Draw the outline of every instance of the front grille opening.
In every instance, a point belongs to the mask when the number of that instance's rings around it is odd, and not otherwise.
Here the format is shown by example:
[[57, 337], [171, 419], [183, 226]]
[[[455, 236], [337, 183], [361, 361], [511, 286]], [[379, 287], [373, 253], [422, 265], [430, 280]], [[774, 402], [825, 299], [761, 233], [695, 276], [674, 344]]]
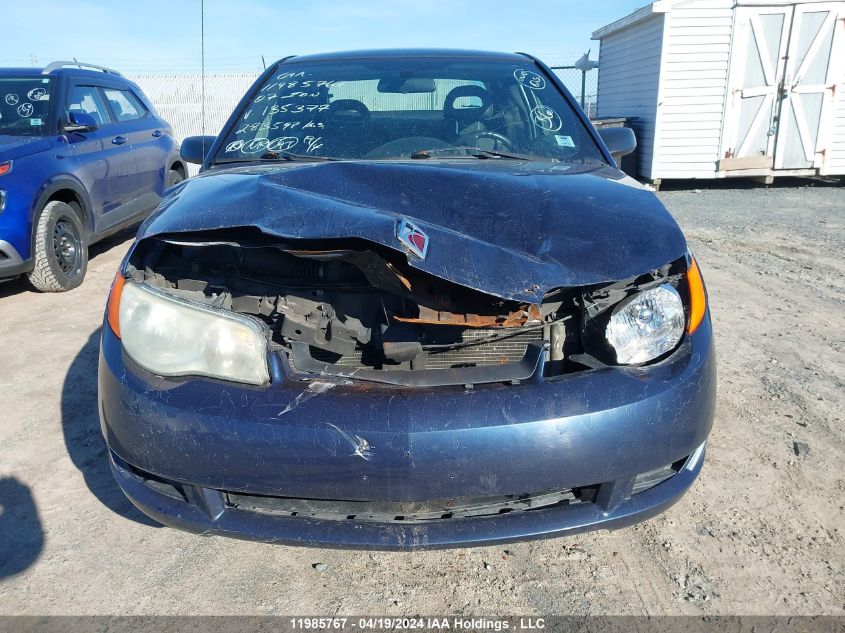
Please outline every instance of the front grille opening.
[[[413, 369], [455, 369], [473, 367], [485, 367], [518, 363], [524, 356], [530, 342], [543, 342], [543, 330], [534, 330], [521, 333], [496, 341], [473, 343], [496, 335], [507, 334], [507, 330], [500, 328], [484, 328], [451, 332], [447, 335], [450, 340], [460, 344], [469, 343], [466, 347], [442, 351], [431, 351], [426, 353], [413, 363]], [[309, 351], [312, 358], [318, 361], [349, 369], [360, 368], [383, 369], [411, 369], [410, 364], [396, 362], [386, 358], [382, 352], [371, 347], [357, 347], [353, 353], [344, 355], [309, 345]], [[438, 338], [443, 338], [442, 332]]]
[[[222, 491], [228, 509], [293, 518], [381, 523], [419, 523], [470, 518], [492, 517], [516, 513], [593, 503], [601, 485], [595, 484], [576, 488], [486, 497], [471, 497], [412, 502], [365, 501], [351, 500], [314, 499], [259, 495]], [[124, 462], [115, 456], [115, 460], [131, 472], [150, 488], [179, 501], [188, 501], [182, 485], [146, 472]], [[649, 490], [680, 472], [688, 460], [688, 456], [673, 463], [635, 476], [631, 496]]]
[[415, 523], [468, 518], [494, 517], [507, 514], [579, 504], [583, 502], [586, 490], [586, 497], [591, 498], [588, 488], [515, 495], [505, 495], [492, 497], [447, 499], [419, 502], [381, 502], [290, 498], [225, 492], [226, 502], [229, 508], [273, 515], [327, 520], [388, 523]]
[[357, 239], [278, 242], [268, 236], [242, 235], [249, 248], [227, 243], [241, 241], [229, 234], [224, 244], [193, 243], [190, 235], [181, 240], [151, 238], [134, 251], [128, 269], [130, 277], [180, 298], [247, 315], [265, 324], [274, 352], [287, 359], [296, 372], [350, 377], [358, 369], [356, 379], [421, 388], [492, 383], [517, 384], [534, 376], [543, 348], [548, 348], [554, 332], [562, 332], [550, 366], [556, 371], [578, 335], [579, 289], [556, 289], [529, 300], [509, 299], [469, 287], [416, 268], [391, 249]]
[[0, 250], [0, 262], [5, 261], [11, 259], [11, 258], [6, 252], [1, 249]]

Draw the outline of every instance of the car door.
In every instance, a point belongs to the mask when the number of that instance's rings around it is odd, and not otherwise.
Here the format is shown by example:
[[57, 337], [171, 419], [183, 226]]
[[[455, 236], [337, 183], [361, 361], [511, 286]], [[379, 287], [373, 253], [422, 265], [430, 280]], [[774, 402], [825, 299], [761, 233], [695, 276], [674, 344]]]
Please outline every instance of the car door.
[[118, 207], [120, 202], [112, 189], [112, 179], [114, 171], [113, 156], [114, 148], [110, 143], [114, 130], [110, 129], [113, 122], [103, 97], [96, 86], [73, 82], [69, 85], [65, 103], [65, 115], [75, 112], [89, 114], [99, 126], [95, 131], [81, 133], [77, 132], [68, 133], [66, 137], [68, 144], [69, 156], [76, 160], [72, 170], [83, 183], [88, 191], [97, 225], [101, 224], [101, 217]]
[[95, 230], [99, 232], [138, 212], [133, 210], [132, 203], [137, 196], [138, 184], [136, 163], [128, 136], [120, 123], [115, 118], [108, 106], [100, 84], [86, 79], [76, 79], [71, 84], [68, 96], [68, 110], [78, 109], [93, 116], [100, 127], [94, 134], [101, 142], [100, 155], [96, 164], [84, 164], [85, 170], [93, 170], [89, 175], [93, 188], [97, 190], [102, 203], [94, 209], [95, 214], [100, 213]]
[[158, 203], [163, 191], [166, 174], [166, 163], [169, 153], [169, 142], [160, 123], [128, 86], [120, 87], [108, 87], [103, 90], [113, 114], [127, 135], [135, 157], [138, 181], [138, 194], [149, 209]]
[[138, 213], [137, 202], [139, 195], [139, 183], [136, 157], [131, 141], [130, 129], [128, 125], [117, 118], [106, 97], [105, 90], [111, 86], [111, 82], [105, 78], [96, 82], [96, 86], [102, 100], [110, 114], [111, 123], [104, 130], [103, 143], [110, 150], [109, 161], [111, 170], [109, 189], [116, 205], [104, 224], [106, 228]]

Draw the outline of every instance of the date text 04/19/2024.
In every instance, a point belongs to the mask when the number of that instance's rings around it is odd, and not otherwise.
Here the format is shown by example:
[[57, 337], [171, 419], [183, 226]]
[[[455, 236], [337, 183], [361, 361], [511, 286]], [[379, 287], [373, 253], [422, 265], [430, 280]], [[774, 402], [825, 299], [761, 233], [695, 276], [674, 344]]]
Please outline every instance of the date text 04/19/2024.
[[363, 617], [359, 618], [333, 617], [299, 617], [289, 619], [292, 630], [343, 630], [350, 629], [373, 630], [448, 630], [469, 631], [542, 630], [546, 628], [544, 618], [521, 617], [517, 618], [485, 618], [481, 617], [469, 618], [457, 616], [450, 617], [444, 616], [438, 617]]

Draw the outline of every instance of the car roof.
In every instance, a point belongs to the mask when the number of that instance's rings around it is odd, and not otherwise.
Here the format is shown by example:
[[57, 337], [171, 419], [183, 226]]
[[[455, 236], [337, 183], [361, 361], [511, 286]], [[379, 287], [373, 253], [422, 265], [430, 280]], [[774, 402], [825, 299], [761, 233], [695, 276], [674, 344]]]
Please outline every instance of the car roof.
[[42, 76], [43, 72], [43, 68], [26, 67], [21, 68], [0, 68], [0, 73], [4, 76], [18, 76], [25, 77]]
[[126, 80], [123, 76], [116, 72], [108, 69], [96, 70], [85, 68], [84, 62], [81, 67], [67, 65], [55, 66], [64, 62], [57, 62], [46, 67], [22, 67], [0, 68], [0, 74], [9, 77], [55, 77], [61, 75], [69, 75], [93, 79], [98, 79], [107, 78], [111, 80]]
[[281, 60], [281, 63], [308, 61], [333, 61], [350, 59], [388, 59], [433, 57], [444, 58], [479, 59], [493, 59], [507, 61], [524, 61], [530, 57], [523, 53], [512, 53], [454, 49], [420, 48], [410, 48], [408, 49], [383, 49], [344, 51], [294, 56]]

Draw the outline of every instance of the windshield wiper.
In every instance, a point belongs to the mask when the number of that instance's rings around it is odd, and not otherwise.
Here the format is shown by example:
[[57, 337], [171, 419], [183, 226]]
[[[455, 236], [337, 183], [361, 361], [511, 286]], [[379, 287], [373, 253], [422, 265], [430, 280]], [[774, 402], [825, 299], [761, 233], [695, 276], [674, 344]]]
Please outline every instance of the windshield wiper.
[[430, 158], [434, 155], [443, 153], [460, 151], [462, 150], [466, 152], [465, 156], [470, 156], [481, 159], [498, 158], [503, 158], [521, 160], [534, 160], [534, 157], [527, 155], [502, 152], [494, 150], [486, 150], [480, 147], [466, 146], [454, 146], [456, 147], [417, 150], [410, 154], [410, 159], [425, 159]]
[[227, 158], [215, 160], [213, 164], [226, 164], [237, 163], [260, 162], [289, 161], [300, 161], [304, 162], [321, 161], [336, 161], [341, 159], [333, 157], [297, 154], [289, 152], [268, 152], [258, 157], [249, 157]]

